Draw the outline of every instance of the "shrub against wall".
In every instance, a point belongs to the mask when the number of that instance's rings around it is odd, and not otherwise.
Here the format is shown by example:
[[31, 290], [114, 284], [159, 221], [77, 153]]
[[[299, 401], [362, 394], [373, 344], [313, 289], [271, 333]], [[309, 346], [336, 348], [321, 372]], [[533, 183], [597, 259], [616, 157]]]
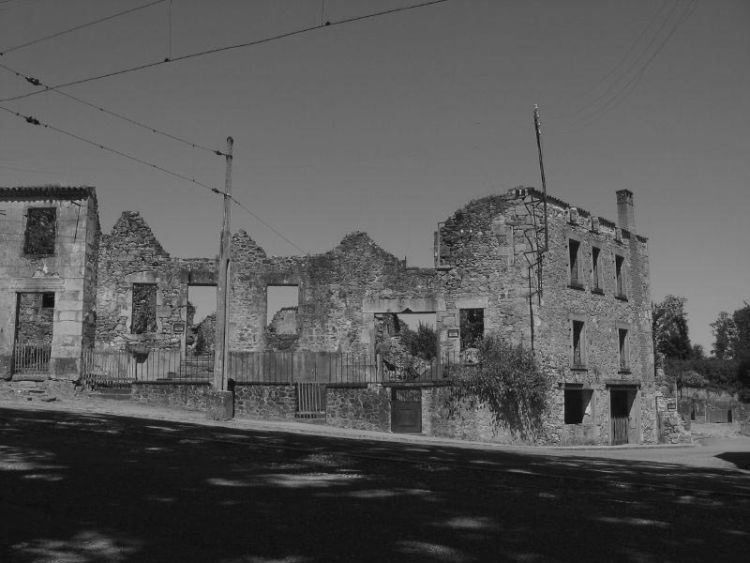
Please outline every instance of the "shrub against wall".
[[454, 398], [472, 403], [484, 403], [489, 407], [497, 424], [504, 424], [523, 437], [531, 437], [540, 433], [542, 425], [542, 416], [547, 409], [550, 379], [538, 362], [533, 351], [527, 349], [520, 344], [512, 344], [497, 335], [486, 335], [476, 343], [479, 351], [479, 364], [471, 366], [465, 366], [454, 373], [455, 377], [453, 387]]

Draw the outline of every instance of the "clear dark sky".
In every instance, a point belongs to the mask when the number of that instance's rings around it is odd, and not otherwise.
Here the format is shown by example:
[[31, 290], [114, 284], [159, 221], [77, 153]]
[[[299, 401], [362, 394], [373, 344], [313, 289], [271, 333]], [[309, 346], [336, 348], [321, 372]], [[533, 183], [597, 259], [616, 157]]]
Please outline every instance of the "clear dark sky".
[[[67, 92], [182, 137], [222, 149], [227, 135], [235, 137], [234, 193], [247, 207], [311, 254], [331, 249], [348, 231], [365, 230], [387, 250], [415, 265], [431, 265], [434, 225], [470, 200], [520, 185], [540, 185], [531, 114], [535, 102], [541, 106], [549, 193], [599, 215], [616, 219], [615, 190], [628, 187], [635, 195], [637, 230], [650, 238], [652, 297], [657, 301], [669, 293], [687, 297], [691, 337], [710, 349], [710, 324], [721, 310], [733, 311], [750, 298], [750, 140], [750, 3], [745, 0], [681, 1], [452, 0], [443, 4], [319, 30], [266, 44], [165, 65], [68, 88]], [[61, 37], [7, 53], [0, 62], [53, 84], [223, 45], [248, 41], [314, 25], [414, 3], [418, 0], [215, 0], [172, 0]], [[84, 184], [98, 187], [103, 228], [108, 231], [122, 210], [139, 209], [167, 250], [178, 256], [216, 255], [222, 203], [210, 192], [2, 113], [0, 117], [0, 185]], [[222, 188], [224, 161], [131, 126], [51, 92], [1, 105], [31, 115], [64, 129]], [[1, 0], [0, 5], [0, 50], [141, 4], [148, 0]], [[245, 228], [270, 254], [295, 254], [299, 251], [240, 209], [234, 208], [233, 229]], [[33, 91], [33, 87], [6, 71], [0, 71], [0, 99]]]

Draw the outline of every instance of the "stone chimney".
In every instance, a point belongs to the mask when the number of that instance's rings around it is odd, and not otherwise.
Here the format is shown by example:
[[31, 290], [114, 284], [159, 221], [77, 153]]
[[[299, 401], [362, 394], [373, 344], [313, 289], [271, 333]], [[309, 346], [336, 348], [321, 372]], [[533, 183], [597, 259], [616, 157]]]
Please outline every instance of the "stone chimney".
[[634, 214], [633, 193], [629, 190], [623, 189], [616, 192], [617, 199], [618, 219], [618, 226], [623, 229], [630, 231], [635, 231], [635, 225]]

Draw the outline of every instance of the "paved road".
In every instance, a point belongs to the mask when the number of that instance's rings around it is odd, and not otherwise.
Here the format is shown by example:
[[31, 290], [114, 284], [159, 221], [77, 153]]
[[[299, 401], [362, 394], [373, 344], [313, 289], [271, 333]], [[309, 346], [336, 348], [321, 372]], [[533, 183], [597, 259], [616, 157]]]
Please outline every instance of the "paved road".
[[[425, 442], [394, 443], [288, 433], [105, 414], [10, 408], [0, 408], [0, 499], [2, 560], [15, 561], [450, 561], [742, 561], [750, 551], [750, 451], [747, 441], [717, 443], [701, 450], [561, 450], [540, 452], [458, 447]], [[697, 463], [703, 455], [717, 463]]]

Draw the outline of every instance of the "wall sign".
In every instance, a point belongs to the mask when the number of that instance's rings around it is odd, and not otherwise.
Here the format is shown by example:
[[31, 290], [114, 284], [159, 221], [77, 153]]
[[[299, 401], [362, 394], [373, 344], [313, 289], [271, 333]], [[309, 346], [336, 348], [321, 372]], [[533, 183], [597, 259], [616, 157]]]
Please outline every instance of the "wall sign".
[[448, 329], [448, 338], [459, 338], [459, 329]]

